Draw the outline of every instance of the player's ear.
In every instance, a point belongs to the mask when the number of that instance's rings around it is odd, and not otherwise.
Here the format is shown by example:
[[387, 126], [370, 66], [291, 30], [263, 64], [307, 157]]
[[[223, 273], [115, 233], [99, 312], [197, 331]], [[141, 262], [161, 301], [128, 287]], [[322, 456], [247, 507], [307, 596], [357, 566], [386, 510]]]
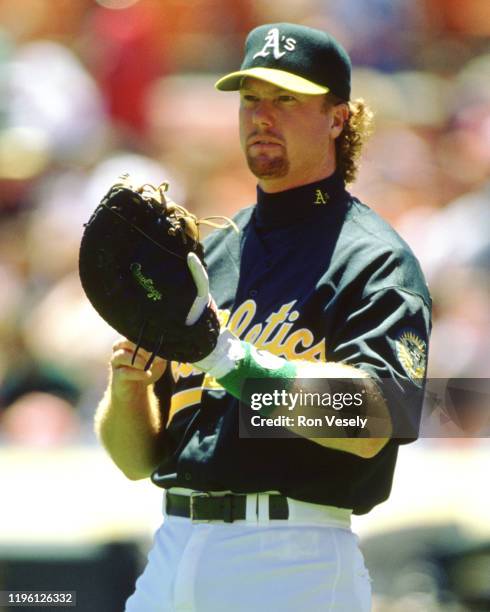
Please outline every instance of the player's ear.
[[347, 121], [349, 117], [349, 109], [347, 103], [341, 103], [333, 106], [332, 109], [331, 134], [332, 138], [336, 138], [343, 132], [344, 125]]

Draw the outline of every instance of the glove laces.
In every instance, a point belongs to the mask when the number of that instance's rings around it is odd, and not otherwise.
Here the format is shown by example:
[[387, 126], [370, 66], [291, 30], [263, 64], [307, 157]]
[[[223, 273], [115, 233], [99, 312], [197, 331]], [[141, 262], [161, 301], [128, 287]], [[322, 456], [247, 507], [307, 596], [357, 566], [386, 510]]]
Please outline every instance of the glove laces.
[[[200, 219], [195, 215], [182, 206], [169, 199], [166, 195], [169, 188], [169, 181], [164, 181], [156, 187], [150, 183], [145, 183], [134, 190], [144, 196], [154, 199], [158, 202], [170, 212], [173, 212], [177, 218], [191, 218], [197, 226], [202, 225], [206, 225], [218, 229], [225, 229], [230, 227], [238, 234], [239, 230], [234, 221], [229, 217], [222, 215], [207, 216]], [[129, 174], [120, 176], [126, 185], [134, 189], [129, 182]], [[225, 223], [218, 223], [211, 221], [215, 219], [222, 219]]]

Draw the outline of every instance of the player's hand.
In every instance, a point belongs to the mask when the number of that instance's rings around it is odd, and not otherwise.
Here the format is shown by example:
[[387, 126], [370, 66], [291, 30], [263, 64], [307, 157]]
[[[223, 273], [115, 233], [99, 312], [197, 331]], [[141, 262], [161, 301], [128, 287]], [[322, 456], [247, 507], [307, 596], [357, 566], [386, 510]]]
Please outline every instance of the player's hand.
[[115, 342], [112, 348], [112, 355], [110, 361], [111, 375], [111, 379], [113, 390], [120, 393], [133, 391], [135, 387], [146, 386], [155, 382], [162, 376], [166, 369], [168, 362], [160, 357], [156, 357], [148, 370], [144, 370], [146, 364], [150, 358], [150, 353], [140, 347], [133, 361], [133, 358], [136, 345], [125, 338], [122, 338]]

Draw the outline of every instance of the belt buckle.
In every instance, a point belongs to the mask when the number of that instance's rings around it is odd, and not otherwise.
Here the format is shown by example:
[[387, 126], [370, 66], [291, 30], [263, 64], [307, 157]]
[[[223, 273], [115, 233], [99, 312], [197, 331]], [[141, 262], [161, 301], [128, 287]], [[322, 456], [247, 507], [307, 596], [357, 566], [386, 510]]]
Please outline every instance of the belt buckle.
[[197, 519], [194, 517], [195, 503], [195, 499], [204, 497], [211, 498], [211, 494], [209, 492], [205, 492], [195, 491], [190, 494], [190, 517], [192, 524], [209, 523], [211, 519]]

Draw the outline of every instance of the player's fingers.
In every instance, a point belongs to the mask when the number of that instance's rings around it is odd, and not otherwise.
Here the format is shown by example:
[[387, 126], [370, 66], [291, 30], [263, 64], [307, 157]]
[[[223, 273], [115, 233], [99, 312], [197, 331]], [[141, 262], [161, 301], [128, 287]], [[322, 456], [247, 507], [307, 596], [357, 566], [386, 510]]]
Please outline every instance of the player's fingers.
[[[123, 350], [127, 351], [133, 354], [136, 348], [136, 344], [125, 338], [121, 337], [120, 339], [115, 342], [112, 347], [113, 354], [118, 351]], [[142, 355], [142, 356], [146, 361], [150, 358], [151, 354], [150, 352], [146, 350], [139, 346], [138, 351], [138, 355]]]
[[154, 359], [150, 369], [156, 371], [162, 372], [165, 371], [168, 361], [158, 356], [154, 358]]
[[151, 371], [145, 371], [141, 369], [136, 369], [132, 367], [128, 366], [120, 366], [114, 370], [113, 374], [114, 380], [116, 383], [120, 381], [129, 382], [143, 382], [147, 383], [151, 381], [152, 375]]
[[123, 349], [134, 350], [137, 346], [132, 342], [126, 338], [122, 337], [121, 337], [113, 343], [112, 348], [113, 352], [125, 348]]
[[113, 368], [124, 367], [133, 367], [140, 370], [144, 368], [148, 360], [144, 355], [138, 352], [134, 357], [134, 351], [122, 348], [113, 353], [111, 360], [111, 365]]
[[[120, 369], [130, 368], [138, 371], [142, 371], [144, 370], [149, 359], [149, 352], [144, 355], [137, 354], [133, 362], [133, 352], [126, 349], [121, 349], [115, 353], [114, 353], [110, 362], [113, 371], [116, 371]], [[151, 379], [157, 379], [161, 377], [165, 371], [168, 362], [164, 359], [156, 356], [151, 366], [145, 374]]]

